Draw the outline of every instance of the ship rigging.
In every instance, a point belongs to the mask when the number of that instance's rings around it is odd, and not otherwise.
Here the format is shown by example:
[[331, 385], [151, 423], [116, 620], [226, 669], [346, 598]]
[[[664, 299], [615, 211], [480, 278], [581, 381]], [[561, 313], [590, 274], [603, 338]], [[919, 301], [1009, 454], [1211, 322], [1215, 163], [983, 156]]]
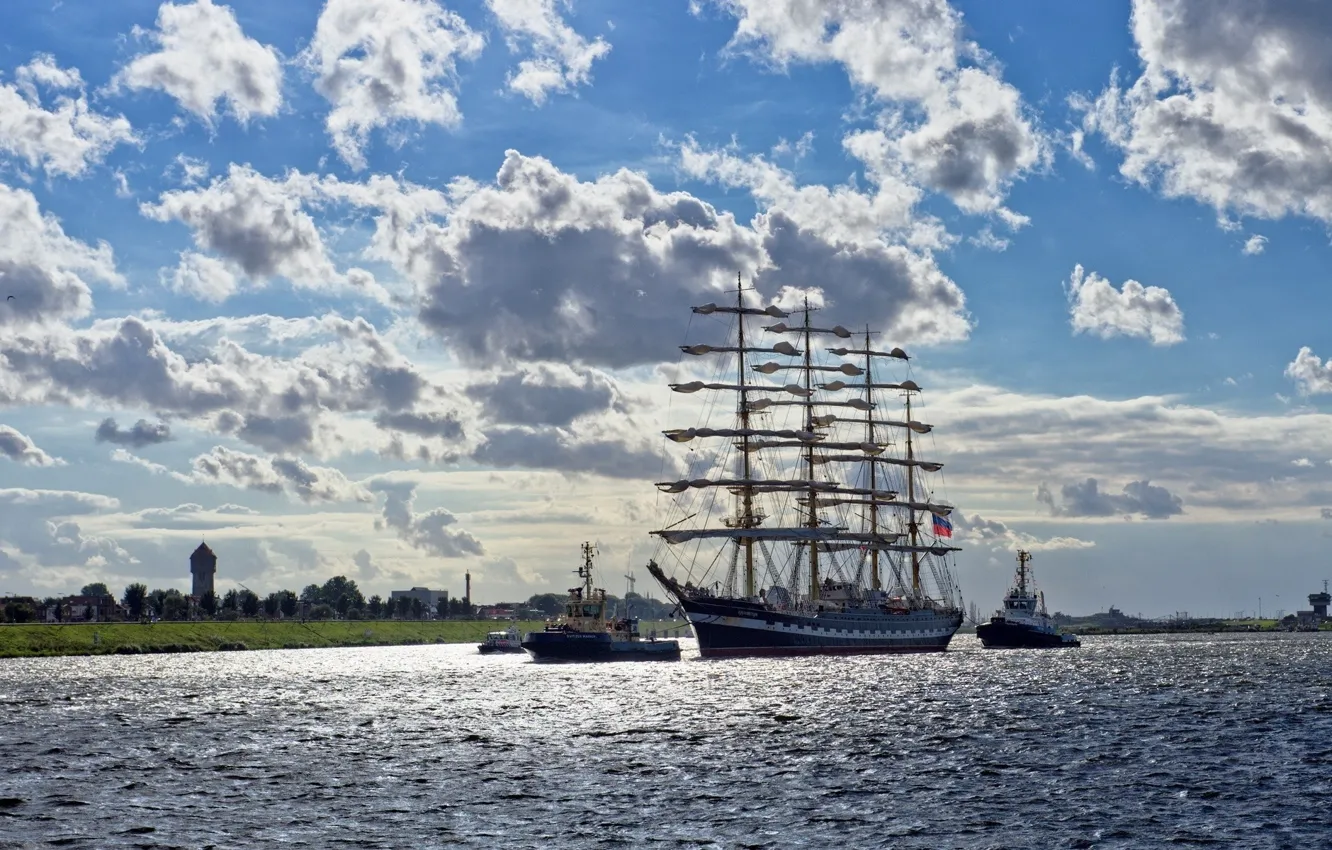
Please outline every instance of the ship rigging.
[[[692, 397], [704, 390], [698, 427], [665, 430], [668, 441], [689, 446], [686, 478], [657, 483], [659, 491], [674, 498], [668, 522], [652, 533], [662, 542], [648, 568], [695, 625], [702, 655], [915, 651], [944, 649], [961, 622], [961, 603], [949, 562], [952, 506], [935, 499], [924, 478], [941, 470], [943, 464], [918, 457], [916, 442], [933, 427], [913, 419], [912, 397], [921, 391], [912, 379], [889, 380], [890, 364], [906, 365], [910, 359], [901, 348], [875, 349], [873, 331], [815, 324], [816, 307], [806, 299], [799, 310], [755, 305], [755, 290], [737, 287], [735, 305], [706, 304], [692, 309], [697, 316], [731, 318], [731, 332], [724, 344], [706, 343], [680, 346], [688, 357], [722, 354], [712, 379], [672, 383], [672, 391]], [[882, 413], [895, 397], [903, 402], [901, 419]], [[773, 319], [761, 329], [782, 339], [758, 338], [750, 323]], [[708, 422], [718, 411], [728, 417], [727, 427], [709, 427]], [[697, 449], [711, 440], [722, 440], [718, 450]], [[667, 561], [676, 575], [669, 576], [658, 560]], [[735, 404], [717, 402], [733, 393]]]

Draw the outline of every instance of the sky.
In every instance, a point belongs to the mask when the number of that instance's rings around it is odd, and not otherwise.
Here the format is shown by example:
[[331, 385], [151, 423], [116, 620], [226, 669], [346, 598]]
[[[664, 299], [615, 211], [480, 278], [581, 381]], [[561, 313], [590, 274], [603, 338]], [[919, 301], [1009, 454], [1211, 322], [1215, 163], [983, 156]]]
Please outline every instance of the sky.
[[691, 331], [689, 307], [720, 299], [739, 274], [765, 303], [802, 291], [909, 352], [954, 512], [960, 590], [984, 610], [997, 605], [1023, 546], [1052, 610], [1211, 615], [1299, 609], [1332, 573], [1332, 374], [1327, 267], [1332, 200], [1332, 10], [1296, 0], [1146, 0], [1092, 3], [913, 0], [329, 0], [325, 2], [21, 0], [8, 6], [0, 56], [0, 594], [70, 594], [89, 581], [188, 588], [188, 555], [202, 538], [219, 554], [218, 585], [267, 592], [346, 574], [371, 593], [422, 585], [459, 592], [469, 571], [478, 602], [569, 588], [584, 539], [598, 542], [604, 583], [617, 594], [632, 573], [643, 592], [669, 452], [660, 431], [675, 426], [668, 389]]

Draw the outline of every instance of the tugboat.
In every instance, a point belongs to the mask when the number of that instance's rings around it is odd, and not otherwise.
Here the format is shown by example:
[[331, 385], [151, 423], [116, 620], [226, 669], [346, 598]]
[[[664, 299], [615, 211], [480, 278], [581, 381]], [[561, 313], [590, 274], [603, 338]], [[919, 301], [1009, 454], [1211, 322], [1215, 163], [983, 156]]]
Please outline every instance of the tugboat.
[[645, 641], [639, 634], [638, 619], [634, 617], [606, 618], [606, 593], [604, 589], [593, 587], [592, 569], [595, 547], [590, 543], [583, 543], [582, 548], [584, 560], [577, 573], [583, 581], [582, 586], [570, 589], [563, 616], [553, 623], [548, 622], [542, 631], [528, 633], [520, 645], [538, 661], [606, 661], [677, 660], [681, 657], [678, 640], [656, 640], [655, 632]]
[[518, 630], [516, 623], [512, 623], [506, 631], [496, 631], [488, 632], [485, 642], [478, 645], [478, 650], [481, 654], [504, 653], [520, 653], [524, 651], [521, 642], [521, 636]]
[[1004, 598], [1004, 609], [996, 613], [987, 624], [977, 625], [977, 635], [986, 648], [1045, 648], [1078, 647], [1080, 642], [1077, 636], [1058, 631], [1046, 610], [1043, 593], [1037, 591], [1028, 563], [1031, 559], [1030, 553], [1020, 549], [1017, 554], [1018, 565], [1013, 586]]

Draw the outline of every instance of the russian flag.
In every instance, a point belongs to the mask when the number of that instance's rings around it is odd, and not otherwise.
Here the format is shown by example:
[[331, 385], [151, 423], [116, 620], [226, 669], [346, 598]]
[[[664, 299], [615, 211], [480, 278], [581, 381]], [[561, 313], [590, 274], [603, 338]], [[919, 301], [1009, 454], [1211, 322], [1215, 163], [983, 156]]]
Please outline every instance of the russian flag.
[[951, 538], [952, 534], [952, 525], [948, 519], [933, 513], [933, 530], [936, 537], [946, 537]]

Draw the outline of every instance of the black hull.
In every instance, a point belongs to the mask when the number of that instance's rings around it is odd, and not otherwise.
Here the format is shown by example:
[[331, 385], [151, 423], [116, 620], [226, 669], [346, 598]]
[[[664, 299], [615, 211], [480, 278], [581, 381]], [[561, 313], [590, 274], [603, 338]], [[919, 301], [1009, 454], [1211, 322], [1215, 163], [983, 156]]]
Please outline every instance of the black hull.
[[709, 600], [683, 599], [681, 605], [695, 630], [702, 658], [827, 655], [891, 654], [945, 651], [962, 621], [961, 612], [918, 611], [907, 614], [889, 614], [876, 610], [854, 611], [843, 613], [826, 612], [816, 616], [800, 615], [770, 610], [760, 605], [736, 600]]
[[977, 627], [977, 636], [986, 648], [1067, 648], [1076, 647], [1081, 644], [1075, 639], [1068, 642], [1062, 635], [1043, 632], [1019, 623], [1012, 623], [992, 618], [990, 623], [982, 624]]
[[500, 653], [505, 654], [522, 653], [525, 651], [521, 646], [517, 647], [497, 647], [492, 645], [482, 644], [478, 646], [478, 652], [482, 654], [495, 654]]
[[679, 642], [673, 640], [641, 641], [614, 641], [604, 634], [561, 633], [536, 632], [528, 634], [521, 646], [537, 661], [607, 662], [614, 661], [669, 661], [680, 660]]

